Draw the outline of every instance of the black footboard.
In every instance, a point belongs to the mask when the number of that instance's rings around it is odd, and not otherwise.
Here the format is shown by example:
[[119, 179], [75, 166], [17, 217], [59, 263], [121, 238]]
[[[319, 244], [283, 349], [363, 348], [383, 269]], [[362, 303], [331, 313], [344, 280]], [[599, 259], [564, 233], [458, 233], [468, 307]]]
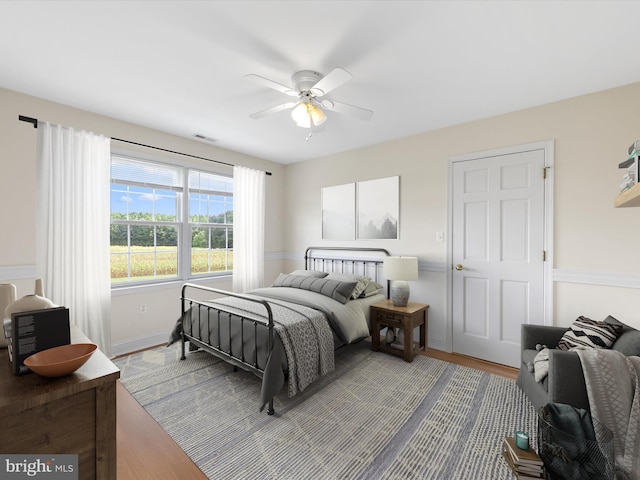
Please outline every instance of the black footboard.
[[[266, 301], [243, 295], [190, 283], [185, 283], [182, 289], [181, 306], [183, 323], [182, 336], [182, 352], [181, 359], [185, 359], [185, 345], [187, 341], [237, 367], [251, 372], [263, 379], [264, 373], [264, 367], [259, 360], [259, 352], [264, 349], [259, 345], [260, 333], [267, 329], [267, 339], [266, 356], [270, 355], [274, 344], [274, 331], [273, 316], [270, 306]], [[197, 290], [228, 297], [235, 297], [250, 301], [263, 306], [265, 310], [264, 318], [255, 318], [224, 306], [214, 305], [204, 300], [196, 300], [187, 296], [188, 289], [191, 295]], [[270, 416], [274, 413], [273, 398], [269, 400], [267, 412]], [[198, 329], [194, 329], [193, 318], [186, 322], [187, 315], [198, 318]], [[247, 354], [247, 350], [254, 351], [253, 355]]]
[[[273, 397], [268, 398], [277, 388], [272, 381], [274, 368], [269, 368], [265, 375], [265, 369], [269, 358], [284, 358], [282, 367], [283, 375], [278, 371], [278, 382], [283, 377], [287, 380], [289, 369], [280, 336], [276, 334], [272, 310], [267, 301], [258, 298], [194, 284], [186, 283], [182, 289], [181, 307], [182, 333], [182, 359], [185, 359], [185, 344], [188, 340], [192, 346], [198, 347], [218, 357], [234, 366], [252, 372], [263, 380], [261, 403], [268, 404], [269, 415], [274, 414]], [[306, 270], [321, 270], [328, 273], [348, 273], [367, 276], [377, 282], [383, 282], [379, 274], [385, 256], [389, 256], [388, 250], [377, 248], [326, 247], [310, 247], [305, 251], [304, 264]], [[244, 305], [249, 312], [242, 313], [235, 308], [220, 304], [211, 298], [219, 295], [223, 297], [234, 297], [252, 302], [251, 307]], [[196, 300], [193, 296], [203, 298], [205, 294], [214, 294], [205, 300]], [[388, 280], [386, 291], [388, 296]]]

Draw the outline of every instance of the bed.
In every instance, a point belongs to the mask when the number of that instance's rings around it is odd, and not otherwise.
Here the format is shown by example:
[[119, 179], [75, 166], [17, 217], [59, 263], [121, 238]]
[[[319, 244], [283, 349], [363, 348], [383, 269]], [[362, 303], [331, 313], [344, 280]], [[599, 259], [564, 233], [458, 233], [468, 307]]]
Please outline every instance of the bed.
[[370, 306], [385, 299], [388, 294], [388, 286], [381, 276], [383, 259], [390, 254], [384, 249], [372, 248], [310, 247], [305, 251], [305, 269], [280, 274], [271, 286], [240, 294], [190, 283], [183, 284], [181, 301], [181, 317], [177, 322], [173, 337], [181, 339], [182, 359], [186, 358], [188, 342], [190, 351], [202, 349], [239, 368], [252, 372], [261, 378], [260, 411], [266, 407], [269, 415], [274, 414], [273, 397], [287, 384], [289, 397], [299, 393], [316, 380], [334, 369], [334, 351], [346, 345], [358, 342], [370, 336]]

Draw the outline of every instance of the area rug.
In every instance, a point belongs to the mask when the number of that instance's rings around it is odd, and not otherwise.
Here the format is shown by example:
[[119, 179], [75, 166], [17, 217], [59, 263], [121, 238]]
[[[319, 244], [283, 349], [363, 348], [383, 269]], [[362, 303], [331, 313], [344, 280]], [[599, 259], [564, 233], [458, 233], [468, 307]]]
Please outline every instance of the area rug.
[[186, 360], [180, 361], [177, 346], [146, 351], [116, 360], [121, 370], [121, 381], [127, 389], [210, 479], [485, 479], [489, 480], [510, 479], [514, 477], [501, 455], [503, 437], [519, 430], [528, 432], [535, 443], [536, 411], [512, 380], [422, 356], [416, 356], [413, 362], [371, 350], [368, 342], [362, 342], [337, 351], [336, 370], [291, 399], [286, 396], [286, 386], [274, 402], [276, 414], [271, 417], [258, 409], [260, 380], [252, 374], [242, 371], [234, 372], [232, 367], [204, 352], [188, 353]]

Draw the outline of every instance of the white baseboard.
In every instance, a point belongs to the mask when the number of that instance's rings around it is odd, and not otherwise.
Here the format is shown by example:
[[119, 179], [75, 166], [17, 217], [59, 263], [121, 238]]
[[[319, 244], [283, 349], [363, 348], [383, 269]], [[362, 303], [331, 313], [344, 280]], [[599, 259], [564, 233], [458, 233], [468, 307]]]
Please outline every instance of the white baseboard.
[[450, 352], [448, 348], [446, 347], [444, 339], [436, 337], [432, 337], [430, 335], [427, 339], [427, 344], [428, 348], [432, 348], [438, 350], [446, 352]]
[[171, 332], [167, 332], [165, 333], [160, 333], [149, 336], [135, 338], [112, 343], [111, 348], [111, 352], [112, 358], [123, 355], [161, 345], [165, 345], [169, 338]]

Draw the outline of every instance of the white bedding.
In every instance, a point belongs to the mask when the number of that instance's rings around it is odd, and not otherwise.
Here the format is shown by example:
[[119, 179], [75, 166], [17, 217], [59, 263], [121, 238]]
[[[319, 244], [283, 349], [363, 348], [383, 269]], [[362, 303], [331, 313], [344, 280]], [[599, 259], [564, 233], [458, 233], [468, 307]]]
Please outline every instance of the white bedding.
[[249, 294], [288, 301], [320, 310], [326, 315], [335, 333], [344, 343], [348, 344], [365, 338], [370, 335], [370, 306], [384, 300], [385, 296], [380, 294], [348, 301], [344, 304], [323, 295], [310, 291], [287, 287], [266, 287], [250, 291]]

